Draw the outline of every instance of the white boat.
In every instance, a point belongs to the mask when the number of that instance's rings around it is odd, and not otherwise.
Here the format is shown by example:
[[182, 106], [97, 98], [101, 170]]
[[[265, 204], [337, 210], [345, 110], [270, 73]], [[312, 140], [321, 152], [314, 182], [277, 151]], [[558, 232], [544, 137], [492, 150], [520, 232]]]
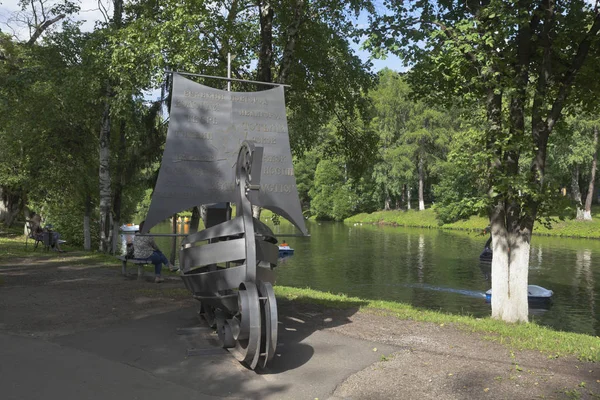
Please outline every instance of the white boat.
[[[528, 300], [533, 302], [538, 301], [549, 301], [553, 295], [553, 291], [536, 285], [528, 285]], [[486, 292], [486, 301], [491, 301], [492, 290], [491, 289]]]
[[278, 246], [279, 250], [279, 257], [293, 255], [294, 251], [287, 243], [281, 243], [283, 244]]
[[125, 224], [120, 227], [120, 229], [121, 231], [126, 232], [138, 232], [139, 230], [139, 225], [129, 224]]

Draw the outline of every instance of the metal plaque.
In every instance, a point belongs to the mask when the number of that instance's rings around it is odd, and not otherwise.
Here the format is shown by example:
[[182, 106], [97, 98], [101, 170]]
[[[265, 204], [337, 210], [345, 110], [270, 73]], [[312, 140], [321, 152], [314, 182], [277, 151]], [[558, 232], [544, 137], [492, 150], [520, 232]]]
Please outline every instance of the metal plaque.
[[303, 234], [307, 234], [297, 191], [290, 149], [283, 87], [257, 92], [229, 92], [201, 85], [174, 73], [173, 82], [173, 94], [167, 139], [157, 182], [142, 234], [147, 233], [150, 228], [173, 214], [197, 205], [236, 201], [235, 166], [240, 146], [244, 140], [253, 141], [264, 148], [261, 170], [260, 189], [252, 194], [251, 203], [271, 210], [292, 222]]

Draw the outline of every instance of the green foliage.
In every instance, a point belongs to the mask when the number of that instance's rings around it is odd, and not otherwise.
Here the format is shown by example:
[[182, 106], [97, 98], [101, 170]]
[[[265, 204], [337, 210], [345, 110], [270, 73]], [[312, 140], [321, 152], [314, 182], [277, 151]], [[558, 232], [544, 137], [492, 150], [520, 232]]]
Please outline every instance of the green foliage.
[[333, 219], [333, 208], [334, 194], [343, 184], [343, 171], [339, 163], [329, 160], [321, 160], [318, 164], [315, 173], [315, 182], [313, 188], [310, 189], [309, 194], [312, 198], [311, 205], [311, 212], [318, 219]]
[[[303, 2], [285, 1], [270, 3], [273, 16], [272, 34], [268, 39], [261, 37], [259, 3], [244, 1], [188, 2], [183, 4], [168, 2], [158, 7], [154, 2], [136, 1], [125, 8], [130, 22], [119, 31], [112, 44], [113, 56], [112, 68], [120, 74], [137, 77], [134, 83], [143, 87], [160, 87], [164, 82], [164, 69], [170, 69], [219, 76], [226, 76], [228, 52], [233, 55], [232, 72], [234, 77], [244, 79], [257, 79], [256, 56], [272, 40], [272, 58], [270, 66], [272, 80], [292, 85], [286, 92], [291, 145], [295, 154], [300, 154], [317, 144], [319, 129], [336, 114], [349, 115], [365, 107], [361, 94], [372, 85], [373, 79], [368, 65], [364, 65], [351, 48], [349, 40], [358, 36], [353, 19], [362, 10], [371, 8], [371, 1], [356, 0], [351, 2], [335, 1], [311, 1]], [[256, 86], [234, 82], [231, 89], [242, 91], [255, 90]], [[223, 87], [224, 82], [209, 80], [202, 82], [210, 86]], [[344, 136], [344, 130], [340, 130], [340, 136]]]
[[353, 214], [357, 208], [358, 200], [358, 195], [354, 192], [349, 184], [346, 184], [339, 187], [337, 187], [333, 194], [333, 205], [332, 209], [331, 216], [334, 220], [342, 220], [347, 217]]
[[[375, 17], [368, 31], [367, 47], [381, 54], [389, 51], [400, 56], [413, 67], [406, 77], [417, 97], [448, 107], [456, 104], [470, 113], [472, 123], [483, 134], [478, 141], [479, 147], [471, 147], [472, 152], [462, 156], [455, 152], [450, 162], [457, 165], [445, 165], [443, 181], [436, 194], [443, 204], [440, 210], [444, 220], [449, 221], [502, 204], [511, 205], [515, 214], [511, 214], [519, 223], [510, 226], [530, 226], [536, 217], [553, 215], [557, 204], [558, 179], [546, 179], [546, 143], [565, 109], [573, 109], [576, 100], [594, 101], [583, 82], [571, 91], [571, 84], [564, 84], [565, 80], [575, 80], [580, 69], [589, 75], [597, 66], [598, 42], [587, 38], [596, 35], [600, 14], [584, 1], [548, 3], [536, 0], [520, 3], [496, 1], [458, 4], [452, 1], [386, 2], [389, 12]], [[574, 149], [572, 156], [585, 156], [581, 149]], [[468, 131], [462, 130], [458, 136], [472, 136]], [[456, 193], [449, 193], [454, 179]], [[558, 152], [553, 160], [564, 155]], [[469, 166], [468, 157], [475, 158]], [[461, 169], [467, 177], [461, 177]]]
[[301, 204], [304, 209], [310, 209], [311, 198], [309, 193], [313, 185], [316, 170], [318, 163], [318, 154], [317, 150], [312, 150], [305, 153], [303, 156], [294, 158], [294, 172], [296, 180], [296, 184]]
[[380, 70], [378, 86], [369, 94], [373, 104], [373, 126], [379, 137], [379, 157], [373, 169], [373, 178], [380, 187], [382, 197], [380, 204], [397, 200], [403, 195], [404, 186], [417, 188], [420, 168], [423, 179], [429, 178], [430, 183], [438, 174], [439, 164], [445, 159], [447, 144], [455, 128], [456, 121], [452, 119], [452, 113], [428, 106], [411, 98], [410, 89], [404, 78], [397, 73], [388, 69]]
[[487, 190], [489, 185], [488, 157], [480, 151], [485, 145], [485, 136], [482, 131], [475, 129], [466, 129], [455, 135], [451, 143], [447, 160], [439, 163], [438, 172], [441, 177], [438, 184], [434, 186], [434, 192], [437, 202], [435, 209], [442, 223], [449, 223], [467, 218], [474, 214], [486, 214], [490, 206]]

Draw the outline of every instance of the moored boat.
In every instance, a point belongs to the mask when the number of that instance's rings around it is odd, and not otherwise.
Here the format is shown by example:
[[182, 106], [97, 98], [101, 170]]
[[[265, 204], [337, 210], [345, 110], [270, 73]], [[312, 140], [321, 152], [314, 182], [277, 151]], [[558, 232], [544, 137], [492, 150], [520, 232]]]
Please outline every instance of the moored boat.
[[[541, 302], [550, 301], [553, 294], [553, 291], [542, 287], [537, 285], [528, 285], [528, 302]], [[486, 301], [489, 302], [491, 301], [492, 291], [491, 289], [486, 292]]]

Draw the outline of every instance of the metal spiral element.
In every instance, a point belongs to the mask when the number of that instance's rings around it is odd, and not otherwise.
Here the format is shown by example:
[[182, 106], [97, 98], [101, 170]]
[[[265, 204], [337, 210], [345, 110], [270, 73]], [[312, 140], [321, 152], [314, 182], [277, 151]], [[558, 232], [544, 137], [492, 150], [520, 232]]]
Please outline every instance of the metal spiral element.
[[[202, 313], [211, 326], [215, 326], [223, 347], [228, 348], [237, 359], [253, 370], [258, 366], [264, 368], [274, 355], [277, 343], [277, 306], [271, 282], [275, 281], [273, 269], [277, 265], [278, 249], [274, 235], [266, 225], [253, 218], [251, 199], [259, 194], [263, 148], [251, 142], [243, 142], [239, 151], [236, 166], [236, 183], [237, 187], [236, 218], [213, 226], [184, 238], [180, 253], [181, 275], [187, 287], [202, 304]], [[199, 247], [199, 242], [209, 242]]]

